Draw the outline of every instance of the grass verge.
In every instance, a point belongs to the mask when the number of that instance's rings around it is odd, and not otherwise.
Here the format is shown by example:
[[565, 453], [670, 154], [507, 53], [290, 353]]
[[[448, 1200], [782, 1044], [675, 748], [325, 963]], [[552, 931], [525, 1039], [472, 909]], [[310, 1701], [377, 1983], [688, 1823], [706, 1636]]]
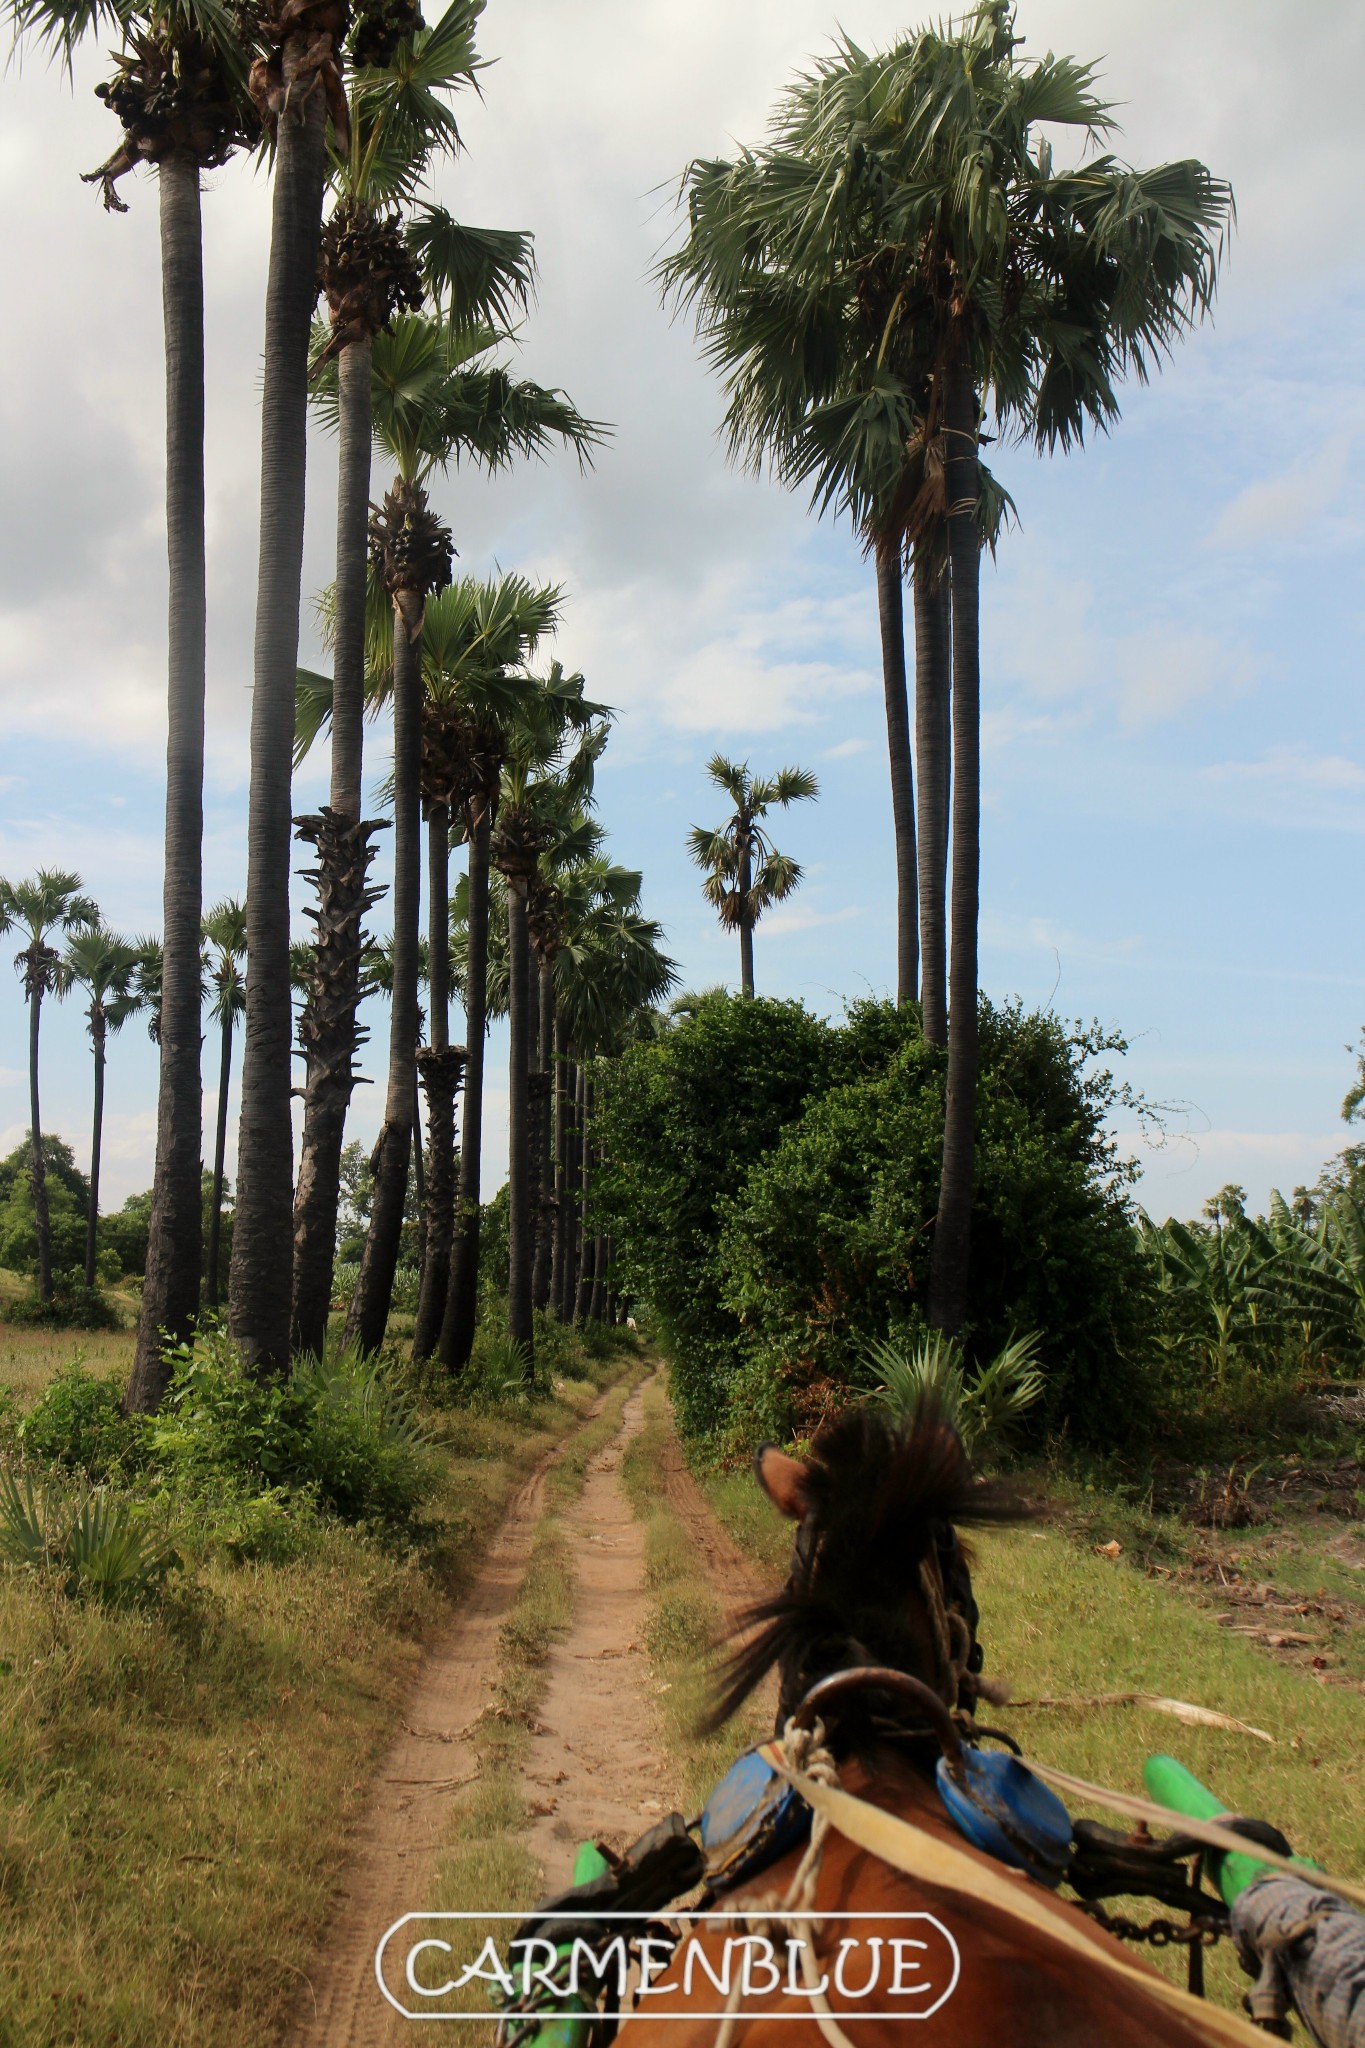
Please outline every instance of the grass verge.
[[[510, 1409], [439, 1410], [428, 1415], [443, 1461], [440, 1543], [423, 1554], [395, 1552], [358, 1530], [322, 1519], [288, 1561], [235, 1563], [183, 1532], [187, 1570], [159, 1605], [134, 1611], [73, 1603], [35, 1574], [0, 1573], [0, 1899], [8, 1969], [0, 1976], [0, 2043], [35, 2048], [142, 2048], [174, 2041], [188, 2048], [231, 2048], [276, 2037], [327, 1920], [346, 1831], [368, 1799], [371, 1774], [428, 1638], [448, 1620], [452, 1603], [517, 1484], [546, 1450], [578, 1425], [601, 1388], [637, 1363], [619, 1359], [604, 1367], [579, 1359], [550, 1399]], [[549, 1537], [536, 1562], [540, 1589], [520, 1619], [529, 1631], [517, 1659], [530, 1661], [536, 1625], [552, 1626], [556, 1557]]]
[[724, 1618], [703, 1564], [689, 1544], [682, 1522], [659, 1494], [657, 1477], [674, 1424], [662, 1381], [656, 1380], [644, 1393], [645, 1427], [627, 1448], [622, 1465], [622, 1482], [645, 1532], [645, 1585], [649, 1602], [646, 1645], [657, 1681], [656, 1696], [662, 1738], [684, 1788], [686, 1811], [694, 1814], [740, 1750], [770, 1733], [766, 1714], [752, 1705], [718, 1733], [702, 1734], [699, 1725], [710, 1702], [711, 1651]]

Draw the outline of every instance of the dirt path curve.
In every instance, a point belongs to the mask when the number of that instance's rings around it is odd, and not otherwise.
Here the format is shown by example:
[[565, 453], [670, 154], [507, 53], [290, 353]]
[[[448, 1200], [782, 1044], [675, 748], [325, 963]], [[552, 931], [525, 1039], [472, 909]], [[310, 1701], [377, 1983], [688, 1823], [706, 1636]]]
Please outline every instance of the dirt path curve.
[[[380, 1936], [402, 1913], [422, 1907], [460, 1788], [474, 1773], [476, 1760], [467, 1734], [490, 1697], [498, 1667], [499, 1631], [524, 1574], [537, 1524], [543, 1514], [546, 1476], [563, 1453], [557, 1446], [548, 1452], [512, 1497], [504, 1520], [472, 1579], [449, 1632], [429, 1652], [406, 1708], [401, 1730], [381, 1765], [370, 1810], [353, 1839], [347, 1872], [289, 2038], [290, 2048], [380, 2048], [408, 2032], [380, 1997], [374, 1975], [374, 1955]], [[605, 1394], [586, 1412], [585, 1421], [601, 1412]]]

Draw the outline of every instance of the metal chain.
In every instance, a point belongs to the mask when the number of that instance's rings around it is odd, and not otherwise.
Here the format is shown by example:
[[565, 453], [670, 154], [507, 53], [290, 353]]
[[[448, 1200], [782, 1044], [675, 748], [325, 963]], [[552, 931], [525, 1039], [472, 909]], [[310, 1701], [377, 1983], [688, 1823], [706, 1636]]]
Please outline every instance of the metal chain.
[[1212, 1948], [1228, 1931], [1226, 1921], [1209, 1915], [1195, 1916], [1187, 1923], [1158, 1918], [1144, 1924], [1121, 1915], [1110, 1915], [1096, 1903], [1081, 1903], [1081, 1910], [1102, 1928], [1121, 1940], [1150, 1945], [1157, 1948], [1172, 1946]]

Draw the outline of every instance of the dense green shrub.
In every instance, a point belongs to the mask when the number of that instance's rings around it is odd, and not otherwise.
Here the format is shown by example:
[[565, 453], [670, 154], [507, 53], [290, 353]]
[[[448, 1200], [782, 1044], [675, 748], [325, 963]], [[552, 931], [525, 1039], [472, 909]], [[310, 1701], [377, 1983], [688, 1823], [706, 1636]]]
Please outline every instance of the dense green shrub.
[[[967, 1342], [969, 1356], [989, 1357], [1020, 1331], [1039, 1331], [1047, 1420], [1089, 1437], [1135, 1421], [1150, 1283], [1128, 1210], [1131, 1169], [1119, 1161], [1104, 1123], [1119, 1091], [1097, 1057], [1122, 1048], [1114, 1038], [983, 999]], [[818, 1099], [753, 1170], [725, 1213], [719, 1251], [723, 1301], [741, 1323], [754, 1354], [792, 1388], [796, 1416], [806, 1395], [818, 1406], [827, 1383], [857, 1383], [862, 1349], [870, 1342], [923, 1328], [942, 1141], [946, 1056], [923, 1041], [912, 1021], [889, 1030], [865, 1008], [850, 1024], [847, 1046], [880, 1044], [890, 1058]]]
[[706, 996], [666, 1034], [605, 1065], [599, 1084], [598, 1132], [608, 1161], [596, 1176], [595, 1207], [614, 1240], [617, 1286], [650, 1301], [672, 1354], [674, 1394], [685, 1429], [706, 1434], [722, 1422], [727, 1384], [742, 1360], [741, 1332], [732, 1309], [722, 1300], [723, 1275], [718, 1256], [722, 1208], [740, 1191], [753, 1164], [769, 1151], [812, 1094], [827, 1086], [834, 1033], [797, 1003], [729, 997], [719, 992]]
[[[77, 1167], [71, 1147], [60, 1136], [44, 1134], [43, 1149], [54, 1270], [83, 1266], [90, 1183]], [[0, 1162], [0, 1266], [27, 1274], [37, 1270], [37, 1237], [32, 1193], [30, 1143], [26, 1134], [24, 1142]]]
[[345, 1520], [405, 1525], [434, 1487], [434, 1469], [409, 1405], [380, 1359], [362, 1359], [351, 1353], [297, 1363], [286, 1380], [260, 1380], [247, 1370], [235, 1345], [222, 1332], [212, 1332], [173, 1352], [173, 1369], [165, 1403], [149, 1429], [150, 1453], [167, 1478], [191, 1490], [219, 1479], [261, 1492], [274, 1488], [302, 1490]]
[[7, 1304], [6, 1315], [14, 1324], [47, 1326], [71, 1330], [104, 1330], [121, 1328], [124, 1319], [118, 1308], [98, 1287], [85, 1287], [83, 1267], [54, 1271], [52, 1301], [44, 1303], [37, 1292], [36, 1281], [32, 1293]]
[[82, 1472], [94, 1480], [135, 1471], [147, 1460], [146, 1418], [124, 1414], [121, 1389], [113, 1382], [90, 1373], [79, 1356], [50, 1382], [27, 1415], [17, 1424], [16, 1436], [22, 1455], [36, 1462]]

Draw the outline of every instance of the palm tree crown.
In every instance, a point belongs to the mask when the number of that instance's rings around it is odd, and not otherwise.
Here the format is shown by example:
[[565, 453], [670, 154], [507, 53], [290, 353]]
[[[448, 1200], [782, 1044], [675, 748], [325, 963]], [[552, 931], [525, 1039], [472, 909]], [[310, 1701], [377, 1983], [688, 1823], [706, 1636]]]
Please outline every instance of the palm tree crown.
[[774, 777], [755, 779], [745, 763], [736, 765], [718, 753], [707, 763], [707, 775], [735, 806], [730, 817], [719, 828], [692, 827], [687, 844], [692, 859], [703, 871], [703, 893], [717, 911], [723, 926], [740, 934], [742, 991], [753, 994], [752, 932], [767, 908], [791, 895], [803, 876], [799, 864], [775, 848], [762, 823], [771, 807], [788, 808], [793, 802], [817, 798], [819, 785], [811, 771], [787, 766]]

